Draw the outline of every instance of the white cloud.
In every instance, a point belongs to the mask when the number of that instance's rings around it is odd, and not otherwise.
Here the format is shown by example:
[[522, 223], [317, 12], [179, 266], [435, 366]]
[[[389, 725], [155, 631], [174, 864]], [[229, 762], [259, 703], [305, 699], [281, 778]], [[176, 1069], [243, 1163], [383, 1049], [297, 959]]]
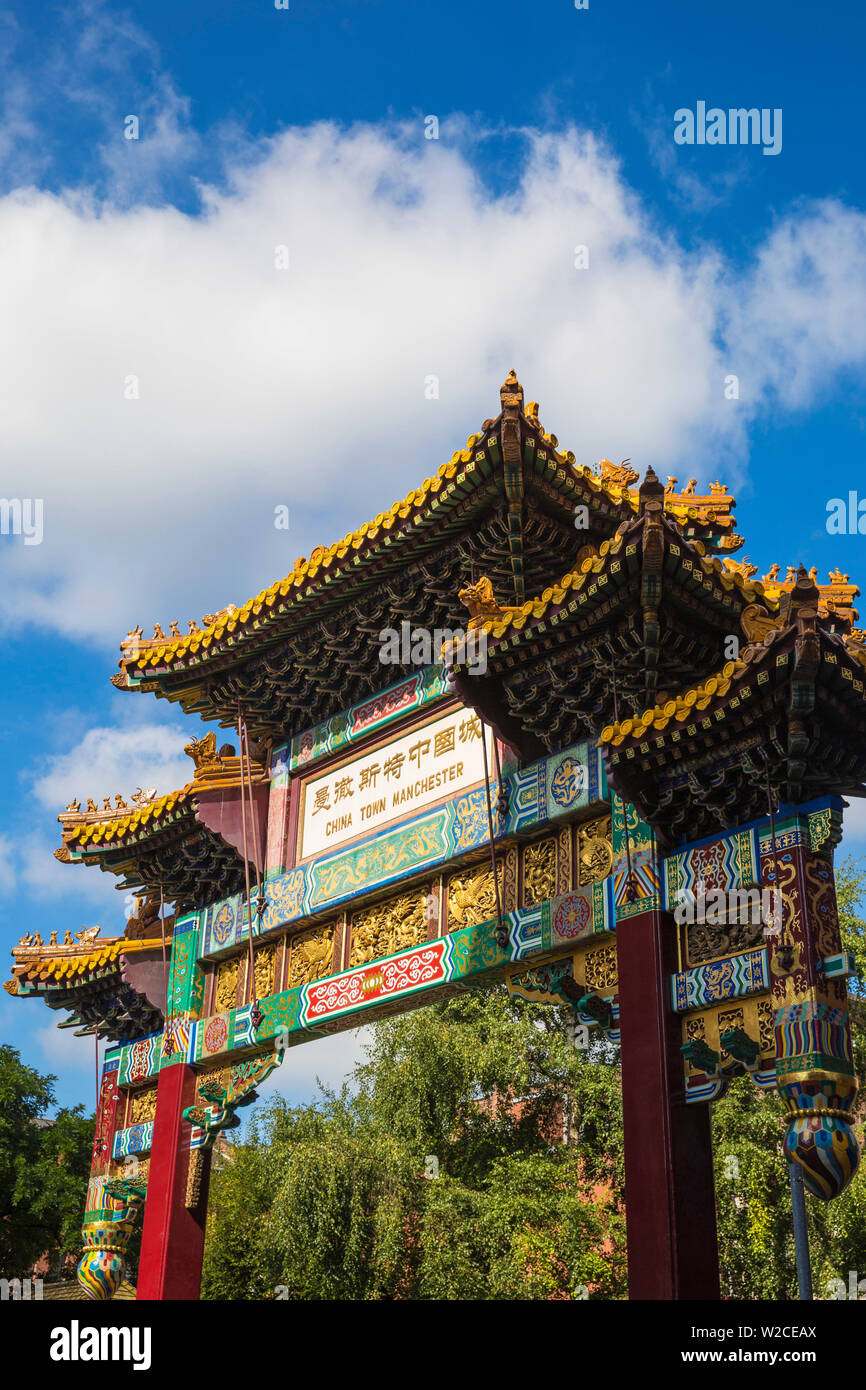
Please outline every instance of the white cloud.
[[153, 723], [129, 727], [103, 726], [90, 728], [77, 744], [66, 752], [45, 758], [31, 780], [33, 793], [41, 806], [59, 813], [72, 799], [78, 798], [84, 806], [89, 795], [102, 807], [102, 798], [120, 793], [128, 802], [131, 792], [140, 786], [148, 789], [155, 785], [159, 795], [179, 788], [192, 779], [193, 765], [182, 749], [191, 732]]
[[61, 844], [61, 831], [54, 819], [73, 798], [85, 805], [90, 796], [101, 809], [105, 795], [114, 799], [118, 791], [129, 804], [131, 794], [138, 786], [164, 793], [184, 786], [191, 778], [193, 766], [182, 747], [198, 730], [151, 722], [95, 726], [86, 731], [76, 744], [61, 754], [43, 756], [23, 777], [26, 792], [37, 808], [30, 816], [30, 827], [25, 833], [0, 835], [0, 890], [6, 894], [6, 911], [18, 913], [22, 904], [11, 897], [15, 889], [30, 903], [67, 902], [73, 917], [97, 910], [113, 935], [122, 919], [123, 903], [116, 890], [116, 876], [58, 862], [53, 851]]
[[[6, 570], [0, 610], [7, 622], [36, 623], [111, 645], [135, 625], [186, 619], [244, 599], [290, 569], [296, 556], [364, 521], [431, 474], [498, 405], [498, 386], [513, 365], [547, 426], [583, 461], [629, 455], [638, 468], [736, 481], [746, 465], [746, 427], [772, 394], [794, 409], [815, 398], [842, 366], [862, 367], [866, 331], [850, 319], [866, 283], [863, 217], [835, 202], [801, 210], [774, 228], [746, 276], [736, 276], [712, 248], [691, 256], [653, 224], [605, 148], [580, 132], [530, 136], [518, 192], [494, 199], [480, 186], [468, 147], [424, 140], [421, 120], [416, 128], [312, 126], [255, 145], [240, 142], [224, 188], [204, 187], [202, 216], [187, 216], [173, 207], [98, 203], [84, 194], [20, 190], [0, 201], [1, 279], [8, 329], [0, 355], [6, 493], [44, 498], [44, 543], [27, 547], [6, 537], [0, 556]], [[272, 518], [279, 503], [290, 507], [292, 531], [275, 531]], [[724, 376], [741, 375], [742, 400], [724, 399]], [[424, 399], [425, 377], [440, 376], [440, 399]], [[578, 243], [590, 247], [590, 269], [573, 268]], [[290, 269], [274, 269], [275, 246], [289, 246]], [[124, 382], [137, 376], [140, 399], [124, 399]]]
[[331, 1089], [339, 1090], [344, 1081], [349, 1081], [354, 1067], [366, 1059], [365, 1044], [368, 1032], [367, 1028], [356, 1028], [318, 1039], [311, 1044], [302, 1044], [288, 1049], [281, 1064], [257, 1089], [260, 1098], [264, 1099], [273, 1094], [281, 1095], [291, 1104], [308, 1102], [318, 1096], [318, 1080]]
[[[86, 1072], [95, 1077], [94, 1041], [92, 1036], [75, 1037], [73, 1029], [58, 1029], [57, 1022], [68, 1019], [69, 1015], [66, 1011], [57, 1011], [50, 1023], [32, 1029], [30, 1037], [42, 1053], [39, 1065], [49, 1067], [65, 1078], [75, 1072]], [[95, 1079], [90, 1098], [84, 1101], [92, 1109], [95, 1103]], [[37, 1001], [22, 1001], [24, 1006], [28, 1005], [35, 1012], [38, 1006]], [[100, 1064], [104, 1055], [105, 1043], [100, 1042]]]

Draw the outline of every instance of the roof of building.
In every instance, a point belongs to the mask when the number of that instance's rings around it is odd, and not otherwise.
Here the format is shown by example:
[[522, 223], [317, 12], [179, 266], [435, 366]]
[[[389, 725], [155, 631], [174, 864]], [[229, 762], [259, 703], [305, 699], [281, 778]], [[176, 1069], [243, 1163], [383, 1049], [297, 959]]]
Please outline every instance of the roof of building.
[[[174, 622], [167, 637], [158, 623], [150, 639], [138, 627], [121, 644], [120, 674], [112, 679], [119, 688], [146, 690], [180, 703], [188, 711], [230, 723], [241, 698], [253, 731], [292, 733], [373, 691], [381, 675], [375, 639], [383, 617], [407, 616], [427, 628], [454, 626], [459, 613], [457, 590], [470, 578], [475, 563], [522, 606], [574, 565], [570, 562], [585, 542], [599, 546], [638, 511], [637, 471], [602, 459], [598, 472], [577, 462], [539, 422], [535, 403], [524, 406], [523, 391], [513, 371], [500, 390], [501, 413], [468, 439], [467, 446], [408, 495], [341, 540], [297, 560], [291, 573], [239, 607], [231, 605], [207, 616], [182, 636]], [[670, 478], [662, 505], [688, 538], [701, 542], [707, 551], [732, 552], [743, 543], [735, 529], [733, 497], [716, 481], [707, 494], [696, 495], [694, 478], [680, 494]], [[301, 631], [306, 639], [286, 668], [251, 661]], [[283, 686], [282, 698], [262, 699], [261, 683]], [[586, 506], [586, 525], [579, 534], [574, 525], [576, 506]], [[420, 578], [422, 594], [413, 591], [407, 571]], [[330, 626], [318, 648], [314, 633]]]
[[3, 984], [9, 995], [40, 997], [52, 1008], [71, 1015], [56, 1026], [76, 1028], [81, 1036], [98, 1031], [101, 1037], [121, 1042], [160, 1029], [163, 1021], [165, 978], [160, 962], [164, 934], [169, 950], [174, 928], [174, 915], [160, 917], [160, 900], [140, 898], [120, 937], [101, 937], [99, 926], [83, 928], [74, 935], [68, 930], [60, 944], [54, 931], [46, 944], [38, 932], [26, 934], [12, 950], [13, 961], [12, 978]]
[[[687, 829], [690, 839], [767, 814], [766, 774], [775, 797], [786, 803], [801, 803], [824, 794], [866, 796], [866, 648], [859, 634], [837, 630], [832, 615], [820, 616], [818, 587], [802, 567], [775, 617], [746, 609], [743, 628], [749, 641], [737, 657], [693, 687], [604, 728], [600, 736], [610, 782], [656, 830], [664, 844], [675, 843]], [[767, 754], [766, 769], [758, 749]]]

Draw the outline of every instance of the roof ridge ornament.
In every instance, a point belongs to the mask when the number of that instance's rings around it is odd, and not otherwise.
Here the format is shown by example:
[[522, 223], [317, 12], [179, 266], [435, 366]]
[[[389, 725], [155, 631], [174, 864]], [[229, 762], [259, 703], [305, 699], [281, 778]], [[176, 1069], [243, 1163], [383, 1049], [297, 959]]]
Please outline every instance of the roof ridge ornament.
[[490, 578], [483, 575], [479, 580], [459, 590], [458, 596], [461, 602], [468, 608], [470, 615], [468, 627], [470, 631], [478, 629], [488, 622], [502, 619], [509, 613], [521, 611], [519, 607], [501, 606], [496, 600]]
[[[524, 399], [523, 388], [518, 379], [515, 371], [512, 367], [500, 390], [500, 397], [503, 410], [507, 407], [511, 408], [516, 407], [522, 411]], [[537, 403], [533, 403], [536, 407], [537, 415]]]
[[605, 457], [599, 460], [598, 468], [600, 476], [605, 483], [614, 484], [623, 488], [630, 488], [639, 478], [638, 471], [628, 466], [631, 461], [629, 457], [624, 459], [617, 465]]
[[648, 466], [644, 479], [638, 491], [639, 505], [639, 510], [641, 514], [648, 510], [662, 510], [664, 495], [664, 488], [652, 467]]

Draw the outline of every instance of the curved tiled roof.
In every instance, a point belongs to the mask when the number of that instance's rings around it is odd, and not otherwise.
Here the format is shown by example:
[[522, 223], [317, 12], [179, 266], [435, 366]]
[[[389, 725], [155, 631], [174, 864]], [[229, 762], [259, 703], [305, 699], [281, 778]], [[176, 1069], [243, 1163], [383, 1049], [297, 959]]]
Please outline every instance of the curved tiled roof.
[[[531, 620], [543, 618], [549, 609], [563, 602], [569, 592], [578, 593], [592, 577], [603, 571], [605, 556], [620, 554], [625, 538], [621, 529], [614, 538], [601, 544], [596, 555], [585, 557], [577, 568], [566, 572], [558, 583], [546, 589], [539, 597], [520, 606], [502, 610], [502, 616], [485, 619], [478, 624], [479, 629], [483, 629], [496, 641], [510, 631], [521, 631]], [[691, 543], [697, 553], [701, 567], [708, 574], [713, 573], [719, 577], [724, 588], [730, 592], [739, 590], [748, 603], [763, 599], [772, 607], [778, 607], [777, 601], [771, 598], [760, 581], [749, 580], [737, 572], [727, 569], [719, 559], [708, 554], [701, 541]]]
[[161, 948], [161, 937], [149, 939], [132, 939], [116, 938], [95, 939], [87, 950], [82, 949], [83, 942], [68, 946], [19, 945], [13, 948], [12, 953], [16, 963], [13, 969], [13, 980], [5, 983], [8, 993], [17, 993], [18, 982], [37, 985], [51, 981], [72, 986], [81, 977], [118, 962], [120, 957]]
[[[152, 676], [192, 671], [215, 653], [239, 647], [250, 634], [263, 631], [279, 615], [317, 603], [336, 581], [357, 576], [365, 565], [388, 548], [433, 527], [492, 476], [494, 469], [507, 468], [502, 416], [484, 422], [481, 432], [469, 436], [465, 450], [456, 451], [437, 473], [392, 506], [329, 547], [316, 547], [308, 558], [298, 558], [291, 572], [238, 607], [231, 605], [203, 619], [203, 629], [190, 622], [190, 631], [182, 637], [177, 631], [167, 639], [158, 624], [153, 638], [145, 639], [140, 629], [132, 630], [122, 644], [121, 674], [111, 679], [121, 688], [149, 688]], [[572, 452], [559, 450], [556, 435], [545, 433], [530, 405], [524, 413], [522, 390], [513, 372], [501, 390], [503, 405], [515, 402], [522, 439], [533, 446], [535, 471], [564, 495], [570, 504], [577, 500], [598, 501], [627, 521], [638, 512], [638, 493], [627, 484], [637, 474], [603, 460], [601, 475], [576, 462]], [[728, 509], [735, 503], [727, 494], [701, 499], [703, 505], [691, 505], [685, 496], [667, 492], [663, 504], [679, 524], [695, 529], [709, 539], [712, 532], [733, 531], [736, 524]], [[526, 614], [537, 611], [537, 602]]]

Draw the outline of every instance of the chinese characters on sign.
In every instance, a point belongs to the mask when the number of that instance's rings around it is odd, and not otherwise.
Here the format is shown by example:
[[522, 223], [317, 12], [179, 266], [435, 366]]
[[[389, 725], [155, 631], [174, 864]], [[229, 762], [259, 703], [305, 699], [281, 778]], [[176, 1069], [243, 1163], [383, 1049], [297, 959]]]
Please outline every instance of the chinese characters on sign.
[[[402, 819], [425, 806], [457, 794], [484, 780], [481, 720], [470, 710], [460, 708], [433, 721], [428, 722], [366, 754], [361, 755], [305, 783], [302, 796], [300, 858], [321, 853], [384, 824]], [[492, 734], [487, 729], [488, 756], [492, 763]]]

